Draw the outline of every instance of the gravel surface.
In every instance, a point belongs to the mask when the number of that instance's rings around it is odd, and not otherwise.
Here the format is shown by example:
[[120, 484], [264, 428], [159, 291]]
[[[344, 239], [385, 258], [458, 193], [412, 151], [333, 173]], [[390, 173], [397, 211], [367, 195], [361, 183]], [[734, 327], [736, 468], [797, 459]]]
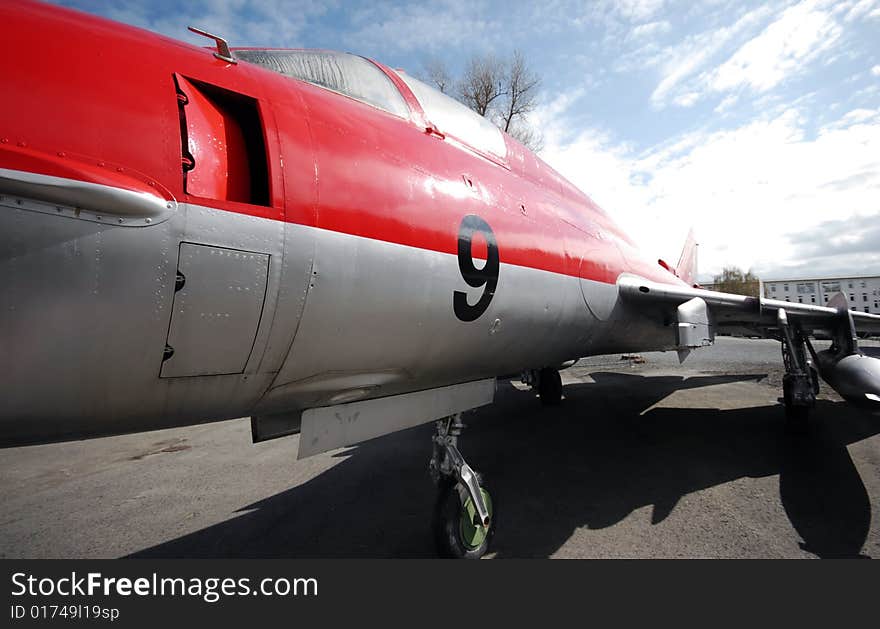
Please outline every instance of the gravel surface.
[[[880, 555], [880, 420], [844, 403], [825, 386], [806, 435], [787, 432], [780, 404], [781, 367], [777, 342], [720, 337], [715, 347], [696, 352], [681, 366], [675, 353], [643, 355], [644, 363], [618, 356], [589, 358], [563, 373], [566, 397], [558, 408], [545, 408], [519, 383], [501, 382], [495, 404], [469, 414], [461, 449], [471, 464], [485, 474], [498, 507], [498, 528], [490, 557], [844, 557]], [[192, 427], [86, 441], [0, 450], [0, 502], [0, 557], [224, 557], [433, 556], [430, 527], [434, 490], [426, 472], [432, 426], [421, 426], [344, 450], [296, 462], [298, 436], [252, 445], [248, 420], [240, 419]], [[880, 352], [875, 341], [867, 351]]]

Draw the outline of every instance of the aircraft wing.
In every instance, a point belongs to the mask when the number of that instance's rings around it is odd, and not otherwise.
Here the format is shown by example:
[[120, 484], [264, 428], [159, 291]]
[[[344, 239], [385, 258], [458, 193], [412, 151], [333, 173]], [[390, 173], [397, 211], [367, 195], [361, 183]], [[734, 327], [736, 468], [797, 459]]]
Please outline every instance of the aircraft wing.
[[[829, 334], [840, 312], [840, 308], [767, 299], [654, 282], [631, 275], [624, 275], [617, 281], [621, 298], [642, 310], [664, 316], [674, 315], [678, 307], [697, 298], [705, 302], [710, 324], [718, 331], [751, 330], [770, 337], [778, 327], [779, 310], [784, 309], [789, 322], [797, 325], [805, 334], [824, 333]], [[859, 333], [880, 334], [880, 315], [850, 311], [854, 326]]]

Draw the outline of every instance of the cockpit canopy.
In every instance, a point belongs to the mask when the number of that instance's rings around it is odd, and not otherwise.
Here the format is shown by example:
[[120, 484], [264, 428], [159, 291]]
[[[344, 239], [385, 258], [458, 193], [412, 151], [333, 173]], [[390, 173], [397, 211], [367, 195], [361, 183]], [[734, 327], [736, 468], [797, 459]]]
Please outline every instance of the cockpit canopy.
[[444, 133], [449, 134], [479, 150], [501, 157], [505, 157], [506, 147], [501, 131], [492, 123], [453, 98], [403, 72], [397, 72], [419, 101], [428, 119]]
[[[295, 78], [347, 96], [403, 118], [409, 118], [409, 109], [403, 97], [391, 79], [376, 65], [364, 58], [356, 55], [331, 51], [299, 50], [239, 49], [234, 52], [236, 58], [264, 67], [289, 77]], [[506, 147], [501, 131], [488, 120], [448, 96], [407, 74], [399, 71], [397, 75], [407, 85], [421, 105], [428, 119], [442, 132], [482, 152], [504, 158], [506, 154]]]

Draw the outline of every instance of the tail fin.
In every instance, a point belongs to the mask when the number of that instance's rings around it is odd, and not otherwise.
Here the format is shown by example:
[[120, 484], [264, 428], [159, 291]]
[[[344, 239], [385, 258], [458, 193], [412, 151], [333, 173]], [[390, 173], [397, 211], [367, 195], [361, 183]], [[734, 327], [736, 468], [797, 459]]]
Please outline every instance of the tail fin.
[[697, 245], [692, 228], [688, 233], [679, 261], [676, 268], [677, 275], [685, 282], [692, 286], [695, 284], [697, 273]]
[[848, 304], [846, 295], [842, 292], [838, 292], [832, 296], [832, 298], [828, 301], [826, 305], [831, 308], [845, 311], [849, 309], [849, 304]]

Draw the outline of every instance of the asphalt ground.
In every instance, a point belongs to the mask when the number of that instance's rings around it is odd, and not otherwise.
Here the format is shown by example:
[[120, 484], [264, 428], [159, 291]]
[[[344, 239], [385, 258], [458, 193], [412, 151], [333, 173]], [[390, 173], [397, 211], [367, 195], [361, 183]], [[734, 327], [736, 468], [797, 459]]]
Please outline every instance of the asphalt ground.
[[[493, 495], [498, 526], [490, 557], [880, 557], [880, 418], [846, 405], [824, 384], [808, 433], [787, 431], [780, 403], [782, 374], [778, 342], [720, 337], [715, 347], [696, 352], [681, 366], [675, 354], [643, 354], [644, 364], [618, 356], [590, 358], [563, 373], [565, 399], [559, 407], [546, 408], [520, 383], [500, 382], [495, 404], [468, 414], [460, 448], [473, 467], [483, 471]], [[427, 473], [432, 425], [422, 426], [342, 450], [297, 462], [298, 436], [252, 445], [247, 418], [191, 427], [85, 441], [0, 450], [0, 557], [421, 557], [435, 554], [430, 530], [435, 491]], [[867, 351], [880, 352], [875, 341]]]

